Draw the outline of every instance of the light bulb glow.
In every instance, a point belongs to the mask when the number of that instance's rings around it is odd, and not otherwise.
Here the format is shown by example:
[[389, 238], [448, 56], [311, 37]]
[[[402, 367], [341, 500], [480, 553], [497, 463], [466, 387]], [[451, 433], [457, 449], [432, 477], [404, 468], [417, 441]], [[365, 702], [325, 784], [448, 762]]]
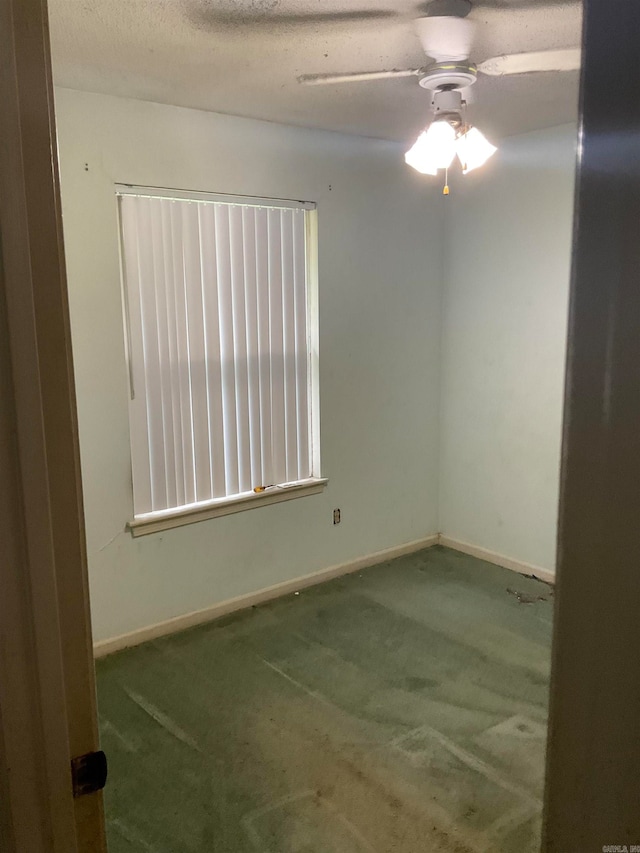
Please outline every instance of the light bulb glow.
[[413, 146], [405, 155], [405, 162], [421, 173], [433, 175], [437, 174], [438, 169], [444, 169], [450, 166], [456, 152], [456, 133], [454, 129], [447, 121], [441, 120], [432, 123], [427, 130], [420, 134]]
[[456, 141], [456, 152], [462, 166], [463, 175], [483, 165], [497, 150], [496, 146], [492, 145], [480, 131], [476, 127], [471, 127], [462, 135]]

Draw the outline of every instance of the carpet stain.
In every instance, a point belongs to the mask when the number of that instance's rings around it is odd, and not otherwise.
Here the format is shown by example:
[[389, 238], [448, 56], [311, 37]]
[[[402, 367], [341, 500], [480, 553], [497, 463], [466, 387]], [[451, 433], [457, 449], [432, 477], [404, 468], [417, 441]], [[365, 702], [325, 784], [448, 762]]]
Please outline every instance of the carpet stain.
[[111, 766], [105, 797], [110, 853], [255, 853], [533, 853], [539, 849], [552, 614], [550, 587], [534, 578], [518, 578], [518, 590], [529, 606], [504, 592], [514, 573], [437, 546], [197, 628], [97, 661], [101, 738]]

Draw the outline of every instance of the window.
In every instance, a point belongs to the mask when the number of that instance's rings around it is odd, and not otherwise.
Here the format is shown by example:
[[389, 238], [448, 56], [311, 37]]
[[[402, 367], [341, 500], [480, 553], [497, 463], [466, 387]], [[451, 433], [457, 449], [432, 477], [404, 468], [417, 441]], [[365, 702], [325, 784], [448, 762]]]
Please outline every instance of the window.
[[252, 501], [259, 496], [253, 489], [267, 487], [262, 497], [320, 483], [318, 437], [316, 316], [314, 280], [314, 206], [309, 204], [120, 187], [118, 191], [130, 379], [130, 426], [135, 520]]

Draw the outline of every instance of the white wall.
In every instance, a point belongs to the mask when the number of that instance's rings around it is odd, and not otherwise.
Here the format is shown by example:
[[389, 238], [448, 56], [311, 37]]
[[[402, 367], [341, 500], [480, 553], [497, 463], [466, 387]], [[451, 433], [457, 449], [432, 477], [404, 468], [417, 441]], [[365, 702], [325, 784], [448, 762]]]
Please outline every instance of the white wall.
[[[442, 219], [441, 198], [402, 162], [402, 149], [393, 144], [61, 89], [57, 101], [63, 205], [77, 389], [94, 632], [96, 640], [108, 638], [392, 546], [419, 539], [437, 531], [437, 462]], [[134, 539], [124, 529], [132, 514], [127, 400], [114, 187], [116, 182], [318, 201], [319, 217], [321, 416], [323, 474], [331, 478], [326, 493]], [[332, 507], [342, 508], [342, 524], [332, 526]]]
[[576, 130], [571, 126], [505, 139], [496, 157], [482, 170], [466, 177], [453, 188], [448, 215], [443, 325], [441, 438], [440, 449], [440, 528], [446, 536], [549, 570], [554, 570], [571, 239]]

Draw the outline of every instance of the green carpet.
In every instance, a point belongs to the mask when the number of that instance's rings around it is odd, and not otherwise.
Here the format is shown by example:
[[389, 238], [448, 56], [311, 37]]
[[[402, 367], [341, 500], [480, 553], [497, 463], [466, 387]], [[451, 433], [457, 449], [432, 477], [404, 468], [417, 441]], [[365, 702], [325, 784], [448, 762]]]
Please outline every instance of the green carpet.
[[365, 853], [453, 853], [533, 853], [539, 846], [553, 594], [549, 586], [439, 546], [371, 568], [190, 631], [119, 653], [97, 663], [101, 737], [111, 768], [105, 796], [110, 853], [237, 853]]

